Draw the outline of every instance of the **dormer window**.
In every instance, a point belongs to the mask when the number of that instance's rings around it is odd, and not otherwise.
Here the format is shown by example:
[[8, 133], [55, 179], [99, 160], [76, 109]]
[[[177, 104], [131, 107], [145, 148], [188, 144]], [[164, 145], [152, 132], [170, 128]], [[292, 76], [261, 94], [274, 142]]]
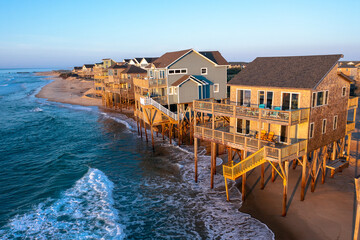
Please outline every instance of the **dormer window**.
[[201, 68], [201, 75], [207, 75], [207, 68]]

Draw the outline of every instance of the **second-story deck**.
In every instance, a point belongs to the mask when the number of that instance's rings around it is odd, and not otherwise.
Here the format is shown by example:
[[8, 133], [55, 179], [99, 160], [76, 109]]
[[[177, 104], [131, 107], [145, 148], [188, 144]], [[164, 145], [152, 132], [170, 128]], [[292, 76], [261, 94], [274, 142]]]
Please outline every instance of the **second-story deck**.
[[153, 88], [162, 88], [167, 86], [166, 79], [158, 79], [146, 77], [142, 78], [141, 77], [139, 78], [133, 78], [133, 84], [139, 87], [148, 89]]
[[209, 101], [194, 101], [194, 111], [203, 112], [209, 114], [215, 114], [229, 117], [240, 118], [248, 120], [260, 121], [284, 125], [294, 125], [306, 122], [308, 122], [310, 109], [300, 109], [282, 110], [259, 108], [258, 106], [254, 107], [241, 106], [236, 104], [232, 102], [225, 104], [221, 103], [217, 103]]
[[213, 141], [236, 149], [245, 150], [249, 152], [255, 152], [263, 148], [266, 156], [266, 160], [277, 162], [293, 159], [300, 156], [304, 155], [307, 151], [307, 140], [299, 140], [289, 145], [267, 141], [262, 140], [252, 136], [248, 136], [241, 134], [226, 131], [216, 130], [208, 128], [201, 126], [195, 126], [194, 133], [194, 137], [199, 138], [205, 140]]

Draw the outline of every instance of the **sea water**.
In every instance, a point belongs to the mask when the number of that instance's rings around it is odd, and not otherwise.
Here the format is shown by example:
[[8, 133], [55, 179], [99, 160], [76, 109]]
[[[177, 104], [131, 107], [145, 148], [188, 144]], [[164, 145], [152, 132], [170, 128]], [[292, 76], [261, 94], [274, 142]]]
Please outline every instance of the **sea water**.
[[[199, 165], [199, 183], [194, 183], [193, 153], [191, 147], [171, 145], [160, 138], [155, 138], [156, 146], [153, 152], [151, 145], [137, 135], [136, 123], [131, 119], [118, 113], [104, 112], [95, 107], [85, 107], [58, 103], [36, 98], [36, 93], [50, 81], [46, 77], [33, 75], [37, 69], [0, 70], [0, 239], [136, 239], [273, 239], [274, 235], [264, 224], [238, 210], [241, 205], [241, 195], [235, 186], [230, 189], [232, 201], [226, 202], [223, 178], [218, 173], [215, 177], [214, 191], [209, 189], [210, 159], [205, 154], [205, 149], [200, 148]], [[219, 165], [222, 159], [217, 159]]]

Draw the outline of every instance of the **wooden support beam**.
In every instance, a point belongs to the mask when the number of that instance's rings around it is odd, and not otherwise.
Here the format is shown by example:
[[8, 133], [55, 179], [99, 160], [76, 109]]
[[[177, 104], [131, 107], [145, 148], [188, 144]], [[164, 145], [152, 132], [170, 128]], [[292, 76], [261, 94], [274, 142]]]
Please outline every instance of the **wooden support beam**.
[[232, 160], [232, 148], [230, 147], [228, 147], [228, 154], [227, 152], [228, 156], [228, 162], [229, 164]]
[[172, 143], [172, 123], [169, 123], [169, 141], [171, 145]]
[[146, 123], [144, 119], [143, 121], [144, 127], [145, 136], [146, 138], [146, 142], [148, 142], [148, 138], [147, 133]]
[[305, 194], [306, 180], [307, 175], [306, 177], [307, 162], [308, 160], [306, 153], [304, 156], [303, 154], [302, 161], [302, 174], [301, 191], [301, 195], [300, 200], [303, 201], [304, 199]]
[[227, 201], [230, 201], [229, 196], [228, 188], [227, 179], [228, 178], [224, 177], [225, 183], [225, 187], [226, 191]]
[[215, 142], [211, 142], [211, 189], [213, 189], [214, 177], [214, 161], [216, 161], [216, 154], [215, 150], [216, 148], [216, 144]]
[[356, 196], [357, 205], [356, 210], [355, 224], [354, 229], [354, 234], [353, 239], [355, 240], [359, 240], [359, 234], [360, 216], [360, 178], [355, 178], [354, 181], [355, 179]]
[[275, 180], [275, 173], [276, 175], [275, 168], [274, 168], [275, 166], [276, 168], [276, 164], [274, 161], [274, 166], [274, 167], [273, 166], [272, 168], [272, 172], [271, 181], [274, 182]]
[[263, 190], [265, 185], [264, 184], [264, 175], [265, 167], [265, 163], [264, 163], [262, 164], [261, 165], [261, 174], [260, 185], [260, 189]]
[[352, 134], [350, 134], [352, 133], [348, 134], [347, 147], [347, 153], [346, 160], [349, 161], [350, 157], [351, 142]]
[[194, 154], [195, 170], [195, 181], [197, 184], [198, 178], [198, 139], [196, 138], [194, 138]]
[[137, 125], [137, 129], [138, 135], [140, 135], [139, 124], [139, 119], [136, 115], [135, 119], [136, 118]]
[[292, 169], [294, 169], [295, 170], [297, 166], [297, 160], [295, 159], [293, 160]]
[[245, 172], [242, 176], [242, 201], [244, 201], [246, 197], [246, 174]]
[[165, 128], [165, 124], [161, 124], [162, 133], [162, 137], [164, 141], [165, 139], [164, 132]]
[[314, 192], [315, 190], [315, 184], [317, 176], [317, 166], [318, 154], [318, 150], [314, 150], [313, 154], [313, 158], [311, 163], [312, 167], [311, 182], [311, 192]]
[[328, 157], [327, 154], [327, 146], [325, 146], [323, 147], [322, 166], [322, 184], [326, 183], [325, 182], [326, 172], [327, 167], [326, 169], [327, 157]]
[[332, 151], [333, 149], [331, 159], [334, 160], [336, 159], [336, 154], [337, 150], [336, 152], [337, 145], [336, 141], [333, 142], [333, 146], [332, 149], [333, 147]]
[[285, 161], [284, 165], [285, 175], [283, 181], [283, 195], [282, 212], [282, 216], [286, 216], [286, 211], [287, 199], [288, 185], [288, 181], [289, 165], [289, 161]]

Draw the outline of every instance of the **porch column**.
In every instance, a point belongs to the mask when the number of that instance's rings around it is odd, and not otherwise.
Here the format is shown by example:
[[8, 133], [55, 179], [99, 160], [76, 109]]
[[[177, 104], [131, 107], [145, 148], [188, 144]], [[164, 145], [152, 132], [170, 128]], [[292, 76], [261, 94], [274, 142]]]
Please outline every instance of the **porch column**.
[[194, 138], [194, 154], [195, 170], [195, 181], [197, 184], [198, 176], [198, 152], [197, 154], [198, 150], [198, 139], [196, 138]]
[[301, 191], [301, 195], [300, 200], [303, 201], [304, 199], [306, 183], [306, 172], [308, 159], [306, 153], [304, 156], [303, 154], [302, 161], [302, 174]]

